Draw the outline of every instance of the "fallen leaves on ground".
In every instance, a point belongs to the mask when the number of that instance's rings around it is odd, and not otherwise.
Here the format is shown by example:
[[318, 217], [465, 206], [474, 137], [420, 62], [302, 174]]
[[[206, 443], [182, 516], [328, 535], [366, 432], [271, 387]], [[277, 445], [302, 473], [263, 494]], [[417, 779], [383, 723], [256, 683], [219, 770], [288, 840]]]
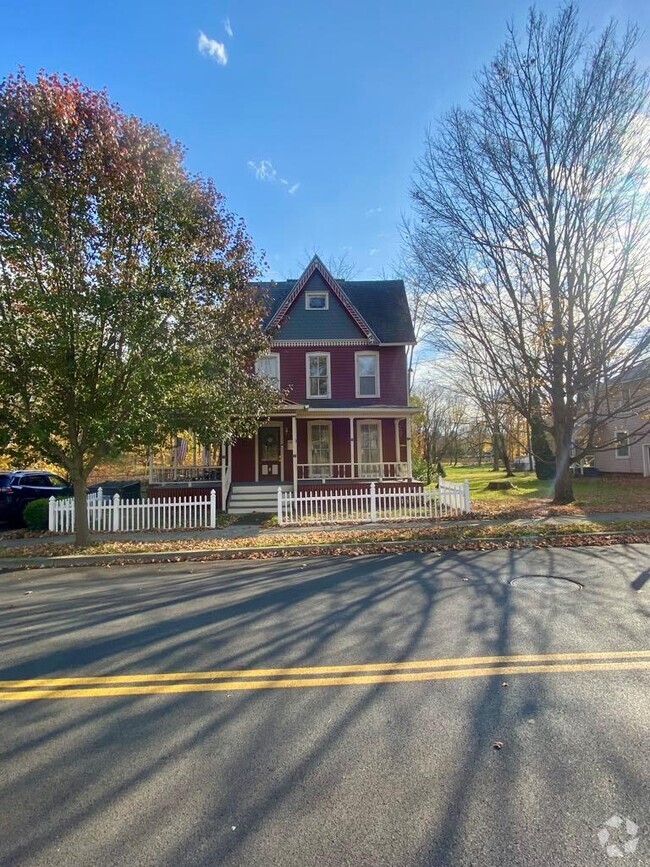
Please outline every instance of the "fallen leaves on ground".
[[[534, 524], [467, 526], [438, 524], [422, 527], [385, 528], [369, 527], [350, 530], [321, 529], [310, 532], [277, 532], [242, 538], [192, 538], [151, 541], [141, 540], [98, 541], [83, 548], [51, 541], [40, 545], [11, 548], [2, 554], [7, 559], [94, 555], [182, 554], [190, 551], [213, 552], [219, 556], [247, 556], [256, 558], [309, 553], [334, 555], [343, 554], [349, 555], [391, 552], [401, 543], [410, 550], [423, 551], [450, 549], [490, 550], [494, 548], [539, 547], [570, 547], [578, 545], [608, 545], [620, 542], [646, 542], [650, 540], [650, 521], [618, 522], [577, 521], [567, 524]], [[272, 549], [268, 551], [254, 550], [262, 548]]]

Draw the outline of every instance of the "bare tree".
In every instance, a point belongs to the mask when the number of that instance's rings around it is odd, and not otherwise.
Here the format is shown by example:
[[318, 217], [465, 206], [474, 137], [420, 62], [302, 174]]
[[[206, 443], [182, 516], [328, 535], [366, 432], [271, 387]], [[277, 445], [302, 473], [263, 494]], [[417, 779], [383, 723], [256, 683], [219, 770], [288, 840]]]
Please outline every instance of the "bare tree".
[[[430, 290], [428, 316], [439, 344], [486, 362], [513, 407], [531, 419], [531, 386], [537, 391], [545, 422], [553, 439], [557, 466], [554, 503], [568, 503], [574, 498], [569, 463], [596, 448], [603, 423], [611, 414], [607, 388], [650, 354], [649, 164], [648, 78], [632, 59], [639, 35], [632, 26], [619, 38], [612, 22], [592, 44], [580, 28], [576, 8], [570, 3], [552, 21], [533, 9], [529, 14], [526, 32], [521, 38], [511, 27], [497, 58], [481, 72], [469, 110], [454, 109], [427, 141], [412, 192], [419, 221], [409, 237], [408, 253], [427, 274]], [[590, 413], [581, 413], [580, 400], [588, 393]], [[576, 424], [580, 421], [580, 445], [576, 446]], [[630, 431], [631, 441], [645, 430]], [[614, 446], [601, 440], [600, 449]]]
[[[397, 275], [404, 281], [407, 298], [416, 340], [416, 344], [407, 347], [407, 363], [409, 395], [413, 392], [418, 368], [424, 356], [423, 347], [421, 340], [426, 331], [427, 307], [429, 292], [429, 283], [428, 274], [418, 259], [407, 254], [401, 257], [394, 270]], [[401, 232], [403, 241], [411, 236], [412, 231], [410, 221], [403, 219]], [[404, 246], [408, 251], [408, 244]]]
[[467, 418], [467, 406], [461, 395], [432, 378], [419, 382], [414, 390], [414, 400], [421, 408], [421, 412], [415, 419], [414, 428], [416, 452], [423, 463], [426, 471], [427, 484], [431, 482], [434, 471], [445, 458], [451, 463], [457, 463], [464, 445], [463, 436]]
[[337, 255], [324, 256], [315, 246], [310, 250], [305, 248], [298, 266], [298, 271], [302, 273], [314, 256], [318, 255], [326, 266], [334, 278], [338, 280], [353, 280], [359, 273], [359, 268], [356, 262], [350, 258], [349, 250], [344, 250], [341, 254]]

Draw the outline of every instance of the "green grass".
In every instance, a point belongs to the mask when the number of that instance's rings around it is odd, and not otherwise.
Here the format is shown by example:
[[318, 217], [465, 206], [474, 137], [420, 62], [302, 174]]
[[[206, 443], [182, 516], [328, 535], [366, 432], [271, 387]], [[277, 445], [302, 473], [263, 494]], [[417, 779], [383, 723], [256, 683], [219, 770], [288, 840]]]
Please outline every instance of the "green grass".
[[[492, 471], [491, 466], [460, 466], [444, 467], [449, 481], [469, 481], [472, 505], [477, 509], [492, 513], [525, 511], [550, 505], [553, 497], [553, 483], [538, 480], [534, 473], [526, 472], [516, 473], [512, 479], [515, 489], [503, 491], [486, 491], [488, 481], [506, 479], [505, 471]], [[650, 479], [610, 475], [597, 478], [588, 477], [574, 479], [575, 502], [569, 509], [597, 512], [650, 510]]]

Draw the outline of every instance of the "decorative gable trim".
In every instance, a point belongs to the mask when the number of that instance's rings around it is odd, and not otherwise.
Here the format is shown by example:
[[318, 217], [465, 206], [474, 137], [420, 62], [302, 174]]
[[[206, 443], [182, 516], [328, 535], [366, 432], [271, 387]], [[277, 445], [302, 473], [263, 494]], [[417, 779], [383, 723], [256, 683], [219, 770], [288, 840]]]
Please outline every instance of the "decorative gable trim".
[[271, 344], [272, 347], [315, 347], [338, 346], [364, 346], [375, 345], [373, 341], [360, 338], [358, 339], [343, 339], [329, 338], [320, 340], [314, 339], [272, 339]]
[[318, 270], [327, 285], [343, 306], [356, 324], [370, 342], [379, 343], [378, 338], [366, 321], [361, 315], [318, 256], [315, 255], [297, 282], [281, 304], [268, 324], [267, 329], [279, 326], [294, 302], [306, 285], [313, 273]]

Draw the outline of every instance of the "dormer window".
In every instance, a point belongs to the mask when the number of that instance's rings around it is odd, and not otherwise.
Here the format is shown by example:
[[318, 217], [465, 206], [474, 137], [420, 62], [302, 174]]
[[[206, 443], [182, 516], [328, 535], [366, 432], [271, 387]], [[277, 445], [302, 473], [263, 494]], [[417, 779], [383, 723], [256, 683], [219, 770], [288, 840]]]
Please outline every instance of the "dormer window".
[[326, 291], [307, 291], [305, 294], [305, 308], [308, 310], [328, 310], [329, 306], [329, 293]]

